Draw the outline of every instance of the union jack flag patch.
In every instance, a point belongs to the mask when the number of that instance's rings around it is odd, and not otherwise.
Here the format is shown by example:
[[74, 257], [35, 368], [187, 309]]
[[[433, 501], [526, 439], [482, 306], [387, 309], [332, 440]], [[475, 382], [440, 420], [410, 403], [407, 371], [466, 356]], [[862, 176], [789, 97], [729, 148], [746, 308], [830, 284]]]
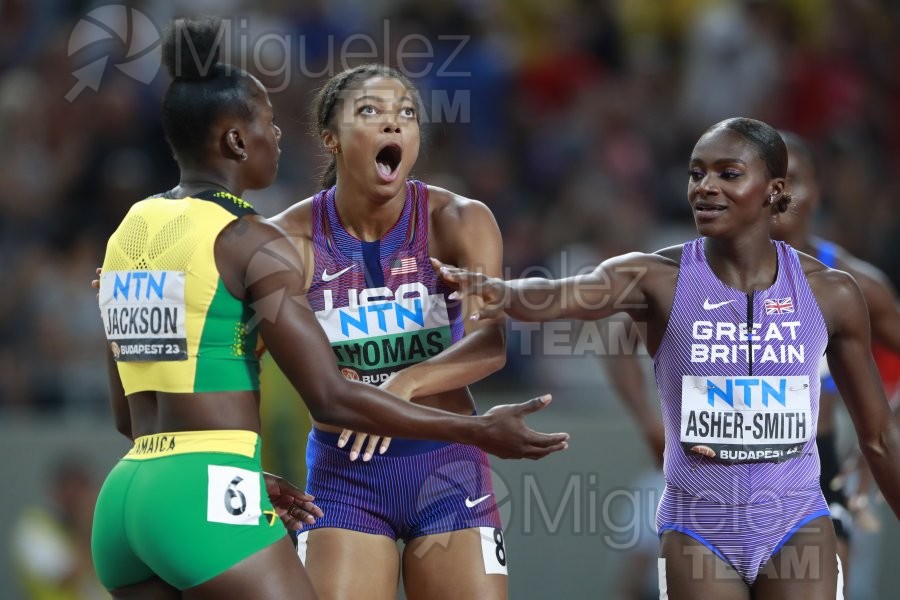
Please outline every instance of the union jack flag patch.
[[787, 297], [780, 299], [766, 299], [764, 304], [765, 308], [765, 313], [768, 315], [788, 313], [794, 313], [794, 307], [792, 297]]

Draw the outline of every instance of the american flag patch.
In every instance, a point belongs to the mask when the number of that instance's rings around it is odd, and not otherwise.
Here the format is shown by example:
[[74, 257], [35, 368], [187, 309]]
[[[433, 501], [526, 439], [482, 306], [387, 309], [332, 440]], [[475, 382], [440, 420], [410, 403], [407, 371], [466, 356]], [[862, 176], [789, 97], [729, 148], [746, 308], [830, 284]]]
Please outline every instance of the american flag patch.
[[769, 315], [787, 313], [794, 313], [794, 305], [791, 297], [787, 297], [780, 299], [766, 299], [764, 304], [765, 308], [765, 313]]
[[397, 275], [408, 274], [417, 272], [417, 266], [415, 257], [406, 257], [401, 259], [397, 258], [393, 259], [390, 264], [390, 275]]

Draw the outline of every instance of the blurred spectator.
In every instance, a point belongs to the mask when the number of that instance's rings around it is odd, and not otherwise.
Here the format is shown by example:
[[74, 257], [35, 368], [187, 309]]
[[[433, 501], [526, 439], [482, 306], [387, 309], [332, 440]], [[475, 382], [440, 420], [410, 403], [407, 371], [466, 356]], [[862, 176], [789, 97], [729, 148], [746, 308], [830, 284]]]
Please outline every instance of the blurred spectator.
[[46, 484], [46, 502], [28, 508], [21, 514], [12, 534], [11, 552], [19, 582], [29, 600], [95, 600], [110, 597], [96, 578], [91, 560], [90, 542], [93, 513], [99, 486], [94, 474], [84, 462], [75, 456], [65, 455], [53, 466]]

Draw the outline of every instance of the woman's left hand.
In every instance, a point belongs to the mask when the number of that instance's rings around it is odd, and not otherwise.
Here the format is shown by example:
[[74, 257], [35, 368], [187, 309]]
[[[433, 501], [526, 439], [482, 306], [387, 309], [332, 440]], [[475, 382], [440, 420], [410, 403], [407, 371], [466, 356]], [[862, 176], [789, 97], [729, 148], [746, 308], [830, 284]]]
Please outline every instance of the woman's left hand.
[[314, 524], [317, 518], [324, 516], [323, 510], [313, 503], [314, 497], [301, 490], [283, 478], [273, 474], [264, 472], [263, 476], [265, 481], [267, 493], [276, 513], [282, 521], [288, 530], [301, 530], [305, 524]]
[[[364, 462], [371, 460], [378, 446], [378, 454], [384, 454], [389, 448], [392, 438], [362, 433], [356, 433], [356, 437], [350, 451], [350, 460], [355, 461], [359, 456], [361, 450], [368, 437], [368, 444], [362, 456]], [[402, 387], [401, 378], [395, 372], [384, 382], [379, 386], [384, 390], [407, 401], [410, 399], [410, 392]], [[339, 437], [337, 444], [339, 448], [343, 448], [354, 433], [351, 429], [344, 429]]]
[[[355, 461], [359, 456], [363, 445], [368, 438], [368, 444], [365, 451], [362, 456], [362, 461], [367, 462], [372, 458], [380, 439], [381, 443], [379, 450], [379, 454], [384, 454], [387, 450], [391, 441], [391, 437], [384, 437], [358, 432], [356, 432], [356, 436], [353, 444], [350, 450], [350, 460]], [[354, 433], [352, 430], [344, 429], [339, 437], [337, 444], [339, 448], [343, 448]]]

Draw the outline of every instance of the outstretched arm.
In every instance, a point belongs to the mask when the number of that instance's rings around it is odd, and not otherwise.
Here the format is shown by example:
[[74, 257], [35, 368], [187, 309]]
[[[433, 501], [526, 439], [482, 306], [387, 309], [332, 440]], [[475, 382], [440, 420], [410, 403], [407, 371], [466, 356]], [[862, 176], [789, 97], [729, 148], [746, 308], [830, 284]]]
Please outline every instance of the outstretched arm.
[[541, 434], [529, 429], [523, 420], [526, 415], [546, 406], [550, 398], [535, 399], [525, 404], [499, 407], [481, 417], [462, 416], [408, 403], [371, 385], [347, 380], [340, 374], [327, 340], [305, 298], [305, 268], [294, 246], [277, 227], [258, 217], [242, 217], [239, 223], [231, 226], [232, 234], [220, 236], [216, 248], [217, 263], [224, 277], [228, 265], [237, 265], [242, 285], [238, 284], [256, 314], [260, 332], [271, 354], [288, 379], [299, 391], [315, 419], [320, 422], [383, 435], [462, 442], [476, 445], [502, 458], [519, 457], [537, 458], [566, 447], [567, 434]]
[[559, 319], [597, 320], [636, 307], [645, 308], [648, 304], [646, 285], [656, 266], [667, 260], [658, 255], [631, 253], [606, 260], [589, 273], [561, 279], [530, 278], [505, 281], [449, 265], [433, 259], [433, 265], [448, 283], [458, 287], [461, 298], [476, 295], [483, 299], [484, 307], [474, 314], [474, 318], [492, 317], [503, 311], [513, 318], [524, 321], [543, 321]]
[[[865, 300], [853, 278], [842, 272], [830, 271], [824, 276], [828, 290], [826, 304], [831, 334], [826, 354], [830, 370], [856, 429], [861, 449], [884, 496], [896, 515], [900, 516], [900, 431], [891, 413], [871, 352], [868, 313], [864, 310]], [[817, 300], [825, 296], [817, 294]]]

